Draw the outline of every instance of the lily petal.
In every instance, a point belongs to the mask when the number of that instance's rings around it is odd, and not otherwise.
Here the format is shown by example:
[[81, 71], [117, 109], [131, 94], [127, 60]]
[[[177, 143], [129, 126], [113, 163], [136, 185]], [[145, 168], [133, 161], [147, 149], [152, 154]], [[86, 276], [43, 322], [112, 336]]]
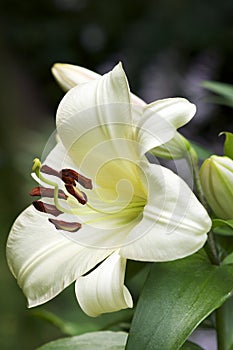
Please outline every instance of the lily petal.
[[86, 276], [80, 277], [76, 282], [75, 291], [79, 303], [84, 312], [90, 316], [95, 317], [103, 313], [112, 312], [127, 308], [132, 308], [133, 304], [132, 298], [128, 290], [124, 284], [124, 279], [126, 263], [126, 259], [123, 258], [116, 252], [110, 256], [93, 271]]
[[[109, 110], [100, 111], [106, 113], [103, 115], [98, 113], [98, 106], [106, 105], [106, 109], [111, 104], [117, 103], [118, 104], [129, 104], [130, 100], [128, 82], [121, 64], [118, 64], [114, 69], [100, 78], [74, 87], [73, 89], [66, 94], [59, 105], [57, 113], [57, 124], [58, 128], [65, 123], [74, 117], [78, 118], [80, 112], [86, 111], [92, 108], [96, 108], [96, 122], [103, 125], [109, 122], [131, 122], [130, 113], [127, 120], [123, 119], [119, 120], [108, 114]], [[126, 117], [121, 114], [120, 118]], [[77, 123], [81, 121], [83, 124], [83, 120], [78, 120]]]
[[80, 276], [88, 271], [112, 253], [112, 250], [96, 249], [89, 249], [71, 241], [65, 237], [49, 222], [46, 214], [38, 212], [31, 205], [18, 217], [13, 226], [10, 233], [7, 244], [7, 258], [9, 266], [13, 274], [17, 279], [19, 284], [27, 298], [29, 307], [33, 307], [43, 303], [53, 298]]
[[[55, 78], [64, 91], [68, 91], [69, 90], [75, 86], [92, 80], [98, 79], [102, 76], [101, 75], [85, 68], [75, 65], [59, 63], [55, 63], [52, 68], [52, 72]], [[143, 106], [147, 104], [141, 99], [135, 95], [131, 93], [131, 101], [133, 104]]]
[[44, 162], [43, 160], [43, 164], [47, 165], [55, 170], [59, 171], [62, 169], [66, 168], [73, 169], [78, 169], [76, 165], [69, 156], [67, 151], [64, 146], [60, 140], [59, 139], [57, 143], [55, 146], [46, 156]]
[[[69, 153], [70, 156], [77, 166], [81, 168], [85, 175], [93, 179], [96, 175], [100, 167], [107, 166], [108, 161], [112, 161], [121, 158], [123, 154], [127, 154], [127, 160], [133, 161], [136, 157], [138, 161], [138, 157], [135, 153], [135, 148], [130, 144], [126, 144], [133, 139], [134, 128], [132, 126], [132, 121], [130, 99], [127, 79], [120, 64], [109, 73], [99, 79], [77, 86], [69, 91], [60, 103], [57, 113], [57, 119], [58, 133], [62, 142]], [[115, 167], [119, 167], [117, 162], [115, 162]], [[120, 173], [116, 169], [115, 174]], [[114, 165], [111, 170], [114, 171]], [[103, 180], [106, 177], [102, 176]]]
[[173, 260], [190, 255], [200, 249], [204, 244], [207, 238], [207, 233], [211, 227], [211, 221], [205, 209], [197, 199], [185, 182], [171, 171], [155, 164], [144, 163], [144, 169], [147, 175], [148, 185], [148, 202], [144, 209], [143, 218], [139, 224], [133, 229], [127, 238], [126, 244], [120, 249], [120, 253], [123, 257], [135, 260], [148, 261], [166, 261]]
[[176, 134], [176, 129], [182, 126], [188, 122], [194, 115], [196, 111], [196, 107], [191, 103], [187, 100], [183, 98], [171, 98], [167, 99], [159, 100], [146, 106], [144, 109], [144, 116], [140, 119], [138, 124], [139, 128], [138, 137], [138, 141], [142, 148], [142, 153], [144, 153], [167, 142], [173, 138]]
[[166, 99], [158, 100], [152, 103], [147, 105], [146, 109], [150, 109], [151, 110], [158, 115], [166, 120], [177, 129], [178, 128], [184, 125], [190, 121], [192, 119], [196, 112], [196, 106], [188, 101], [187, 99], [183, 98], [168, 98]]

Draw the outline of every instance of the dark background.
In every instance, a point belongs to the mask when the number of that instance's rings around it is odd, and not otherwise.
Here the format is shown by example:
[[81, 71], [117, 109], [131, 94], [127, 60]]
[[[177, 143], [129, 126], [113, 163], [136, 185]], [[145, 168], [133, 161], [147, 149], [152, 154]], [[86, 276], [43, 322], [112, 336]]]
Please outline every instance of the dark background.
[[[0, 267], [0, 349], [32, 349], [47, 341], [62, 336], [57, 328], [44, 321], [26, 308], [26, 301], [7, 267], [5, 259], [5, 243], [11, 224], [20, 211], [30, 203], [28, 192], [33, 185], [29, 175], [33, 158], [41, 155], [44, 145], [54, 128], [55, 112], [63, 93], [55, 83], [50, 72], [53, 63], [60, 62], [77, 64], [104, 74], [113, 67], [118, 61], [122, 61], [130, 83], [131, 90], [149, 102], [163, 97], [184, 96], [198, 105], [198, 111], [194, 120], [182, 132], [191, 139], [204, 145], [214, 152], [221, 154], [223, 140], [217, 136], [220, 131], [233, 131], [232, 109], [212, 103], [211, 94], [201, 87], [202, 80], [214, 80], [233, 84], [233, 0], [198, 0], [194, 1], [176, 0], [151, 1], [105, 0], [94, 1], [88, 0], [1, 0], [0, 7], [0, 157], [0, 218], [1, 236]], [[56, 299], [37, 310], [50, 310], [70, 321], [79, 321], [86, 324], [94, 322], [83, 316], [78, 310], [71, 287]]]

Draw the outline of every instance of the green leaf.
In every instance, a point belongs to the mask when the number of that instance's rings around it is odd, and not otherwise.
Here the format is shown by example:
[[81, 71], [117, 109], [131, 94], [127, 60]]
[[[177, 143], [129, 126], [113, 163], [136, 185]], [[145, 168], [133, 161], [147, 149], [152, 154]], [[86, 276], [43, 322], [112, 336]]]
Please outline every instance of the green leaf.
[[203, 348], [196, 344], [189, 341], [188, 341], [179, 349], [182, 350], [203, 350]]
[[225, 257], [223, 261], [222, 260], [222, 264], [226, 264], [224, 265], [229, 264], [227, 265], [232, 264], [233, 264], [233, 252], [231, 253]]
[[218, 219], [213, 219], [212, 224], [212, 226], [213, 232], [218, 234], [221, 235], [229, 236], [233, 236], [233, 219], [229, 220]]
[[233, 251], [233, 236], [216, 234], [215, 236], [216, 246], [219, 253], [220, 260], [222, 261], [228, 255], [232, 253]]
[[227, 132], [223, 132], [220, 134], [225, 134], [226, 136], [225, 142], [224, 145], [224, 155], [229, 157], [229, 158], [233, 159], [233, 133]]
[[212, 311], [221, 306], [228, 297], [233, 288], [233, 270], [232, 266], [228, 265], [219, 266], [211, 265], [204, 252], [200, 252], [187, 258], [171, 262], [152, 264], [151, 270], [138, 303], [133, 320], [126, 348], [128, 350], [175, 350], [180, 348], [188, 337], [193, 331]]
[[203, 82], [202, 86], [215, 93], [221, 96], [224, 99], [218, 99], [218, 102], [229, 106], [232, 107], [233, 107], [233, 87], [232, 85], [219, 82], [210, 81], [206, 81], [204, 82]]
[[127, 333], [123, 332], [117, 332], [105, 331], [103, 332], [94, 332], [88, 333], [78, 336], [60, 339], [46, 344], [36, 349], [38, 350], [96, 350], [124, 350], [126, 342], [127, 337]]

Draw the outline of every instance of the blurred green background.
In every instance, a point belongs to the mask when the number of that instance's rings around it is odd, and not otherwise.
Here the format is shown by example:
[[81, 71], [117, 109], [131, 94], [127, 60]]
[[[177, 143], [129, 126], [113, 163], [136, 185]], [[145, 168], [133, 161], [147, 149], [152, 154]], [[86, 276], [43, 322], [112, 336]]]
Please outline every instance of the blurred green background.
[[[233, 131], [232, 109], [214, 104], [210, 93], [201, 87], [202, 80], [215, 80], [233, 84], [233, 0], [198, 0], [194, 1], [174, 0], [155, 1], [149, 0], [101, 0], [97, 1], [91, 0], [1, 0], [0, 9], [0, 165], [1, 171], [0, 194], [1, 249], [0, 260], [0, 349], [9, 349], [29, 350], [62, 335], [61, 331], [35, 314], [36, 310], [40, 312], [51, 311], [68, 321], [79, 322], [78, 332], [102, 327], [112, 321], [110, 316], [103, 316], [96, 320], [89, 319], [78, 309], [72, 286], [53, 301], [35, 310], [27, 310], [25, 298], [8, 270], [5, 257], [5, 245], [8, 233], [14, 219], [31, 201], [28, 192], [34, 185], [30, 177], [30, 171], [33, 158], [42, 154], [45, 143], [54, 130], [55, 110], [63, 94], [56, 85], [49, 70], [54, 62], [63, 62], [77, 64], [104, 74], [118, 62], [122, 61], [130, 82], [131, 90], [138, 94], [148, 102], [165, 97], [184, 96], [198, 105], [197, 117], [182, 131], [186, 136], [206, 146], [214, 152], [221, 152], [222, 139], [217, 137], [219, 131]], [[119, 320], [131, 314], [121, 313], [114, 317]]]

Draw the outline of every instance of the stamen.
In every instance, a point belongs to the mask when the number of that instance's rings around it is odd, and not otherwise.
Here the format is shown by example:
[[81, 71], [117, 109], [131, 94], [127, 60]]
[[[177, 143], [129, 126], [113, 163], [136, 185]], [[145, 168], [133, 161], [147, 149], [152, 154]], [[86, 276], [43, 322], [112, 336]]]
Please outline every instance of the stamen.
[[[54, 198], [54, 189], [51, 188], [39, 187], [40, 186], [33, 188], [30, 193], [31, 196], [38, 196], [50, 198]], [[68, 197], [60, 188], [58, 191], [58, 198], [65, 199], [65, 201]]]
[[70, 178], [75, 180], [76, 181], [82, 186], [87, 189], [91, 189], [93, 188], [92, 184], [92, 180], [80, 174], [74, 170], [72, 169], [63, 169], [62, 168], [61, 173], [62, 180], [65, 182], [65, 180], [63, 180], [64, 179]]
[[87, 196], [81, 191], [75, 187], [76, 181], [84, 187], [88, 189], [92, 189], [92, 181], [74, 170], [70, 169], [62, 169], [60, 172], [46, 165], [42, 166], [40, 160], [37, 158], [34, 160], [32, 169], [39, 179], [46, 184], [54, 188], [35, 188], [31, 193], [32, 196], [41, 195], [41, 191], [44, 191], [44, 196], [54, 198], [54, 205], [47, 204], [40, 201], [35, 201], [33, 204], [36, 209], [42, 212], [46, 212], [55, 216], [57, 216], [62, 213], [73, 214], [73, 209], [65, 208], [59, 203], [59, 198], [66, 199], [68, 198], [63, 191], [59, 190], [58, 183], [57, 183], [46, 177], [42, 174], [44, 173], [55, 176], [63, 180], [65, 184], [67, 191], [71, 194], [83, 205], [87, 203]]
[[84, 205], [87, 203], [87, 197], [85, 193], [77, 189], [77, 188], [70, 184], [65, 184], [65, 186], [68, 192], [76, 198], [79, 202], [80, 203]]
[[35, 201], [32, 203], [35, 208], [36, 209], [41, 212], [43, 212], [54, 215], [55, 216], [60, 216], [58, 215], [62, 214], [62, 211], [58, 210], [56, 206], [50, 204], [44, 203], [41, 201]]
[[62, 179], [65, 184], [69, 184], [75, 186], [76, 184], [75, 180], [74, 179], [70, 177], [62, 176]]
[[62, 179], [64, 183], [69, 184], [75, 185], [75, 181], [76, 181], [82, 186], [87, 189], [91, 189], [93, 188], [92, 184], [92, 180], [80, 174], [74, 170], [72, 169], [62, 169], [60, 172], [52, 168], [47, 165], [43, 165], [40, 169], [40, 171], [49, 175], [52, 175], [57, 177], [62, 178]]
[[66, 222], [66, 221], [51, 219], [50, 217], [49, 221], [53, 224], [55, 225], [56, 229], [61, 230], [63, 230], [71, 232], [75, 232], [81, 229], [82, 225], [80, 223], [76, 222]]
[[60, 178], [60, 173], [54, 169], [46, 165], [43, 165], [40, 169], [40, 171], [46, 174], [55, 176]]

